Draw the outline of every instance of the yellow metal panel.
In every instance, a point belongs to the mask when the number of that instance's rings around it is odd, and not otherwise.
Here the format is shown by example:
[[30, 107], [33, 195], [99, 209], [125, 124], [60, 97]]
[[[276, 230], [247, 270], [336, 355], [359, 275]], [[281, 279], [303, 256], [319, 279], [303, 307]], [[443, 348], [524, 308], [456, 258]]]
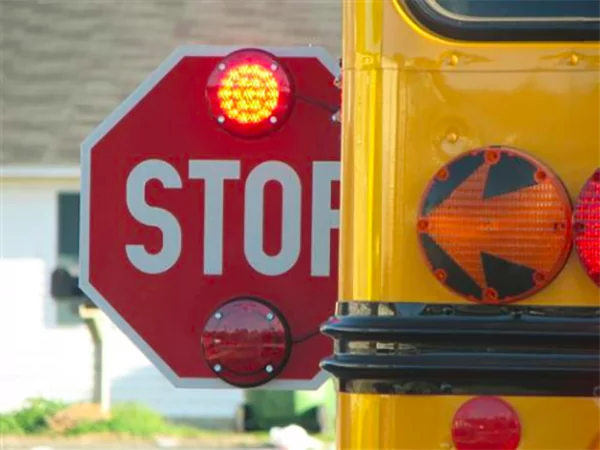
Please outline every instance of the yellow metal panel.
[[[458, 408], [471, 397], [463, 396], [414, 396], [359, 394], [340, 394], [338, 409], [338, 448], [344, 450], [452, 449], [451, 430], [452, 419]], [[517, 411], [523, 429], [519, 450], [599, 449], [600, 404], [596, 398], [526, 397], [502, 397]]]
[[[600, 164], [600, 65], [599, 48], [597, 44], [531, 43], [457, 43], [433, 36], [410, 21], [393, 0], [344, 1], [343, 179], [340, 276], [340, 299], [440, 303], [466, 301], [441, 286], [427, 269], [418, 247], [416, 227], [418, 202], [428, 182], [440, 166], [464, 151], [491, 144], [512, 146], [522, 149], [547, 165], [561, 178], [573, 200], [586, 179]], [[547, 288], [520, 303], [528, 304], [597, 306], [600, 301], [598, 289], [587, 276], [573, 252], [563, 271]]]
[[[457, 42], [437, 37], [415, 24], [393, 0], [355, 0], [343, 2], [344, 53], [341, 253], [340, 258], [340, 299], [402, 302], [457, 303], [466, 302], [440, 285], [427, 269], [418, 248], [416, 226], [418, 203], [427, 183], [440, 166], [468, 149], [493, 144], [520, 148], [550, 167], [563, 181], [572, 199], [600, 162], [600, 49], [596, 43], [481, 43]], [[392, 449], [451, 449], [450, 428], [455, 411], [469, 396], [423, 396], [340, 394], [338, 412], [338, 448], [359, 450]], [[600, 449], [600, 417], [598, 399], [553, 397], [504, 397], [518, 412], [524, 429], [520, 449]], [[548, 288], [519, 303], [571, 306], [597, 306], [600, 301], [598, 288], [589, 280], [573, 253], [561, 273]]]

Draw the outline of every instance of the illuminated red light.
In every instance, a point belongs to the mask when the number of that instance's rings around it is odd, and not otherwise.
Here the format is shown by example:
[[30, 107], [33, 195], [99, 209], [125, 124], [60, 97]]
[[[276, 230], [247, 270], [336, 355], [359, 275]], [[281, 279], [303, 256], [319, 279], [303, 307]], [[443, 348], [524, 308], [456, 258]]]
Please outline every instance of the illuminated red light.
[[519, 445], [521, 438], [521, 426], [518, 415], [512, 407], [504, 400], [494, 397], [478, 397], [468, 401], [459, 408], [454, 417], [452, 425], [452, 437], [456, 450], [515, 450]]
[[231, 54], [218, 64], [210, 76], [206, 89], [206, 96], [211, 112], [219, 124], [228, 131], [241, 136], [259, 136], [274, 130], [284, 122], [290, 112], [292, 104], [292, 94], [291, 81], [284, 67], [270, 54], [261, 50], [241, 50]]
[[582, 264], [588, 274], [597, 285], [600, 285], [600, 168], [596, 171], [585, 184], [581, 191], [576, 203], [574, 213], [574, 240], [576, 249]]
[[289, 330], [282, 316], [267, 304], [253, 299], [239, 299], [227, 303], [217, 310], [206, 323], [202, 336], [202, 346], [205, 360], [219, 377], [231, 385], [242, 387], [260, 386], [278, 375], [284, 367], [288, 359], [291, 346]]

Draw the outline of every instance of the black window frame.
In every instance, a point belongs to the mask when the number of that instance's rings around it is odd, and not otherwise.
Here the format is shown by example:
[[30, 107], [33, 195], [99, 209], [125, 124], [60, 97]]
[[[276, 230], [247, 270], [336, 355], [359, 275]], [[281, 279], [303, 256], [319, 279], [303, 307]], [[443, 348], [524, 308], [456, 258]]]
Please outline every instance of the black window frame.
[[57, 247], [59, 263], [67, 262], [69, 265], [78, 264], [79, 254], [79, 211], [80, 193], [75, 190], [62, 190], [57, 193], [57, 213], [58, 217], [57, 224]]
[[[75, 189], [66, 189], [57, 191], [56, 198], [56, 241], [57, 267], [63, 267], [70, 271], [79, 264], [79, 206], [80, 192]], [[77, 309], [80, 301], [75, 298], [71, 300], [54, 302], [56, 307], [56, 324], [60, 327], [69, 327], [78, 326], [83, 323], [83, 319], [79, 315]]]
[[[427, 29], [442, 37], [461, 41], [484, 42], [600, 42], [600, 18], [583, 21], [575, 19], [571, 20], [538, 20], [476, 20], [464, 20], [459, 17], [453, 17], [442, 13], [432, 6], [428, 0], [390, 0], [397, 2], [418, 23]], [[600, 12], [600, 1], [598, 5]]]

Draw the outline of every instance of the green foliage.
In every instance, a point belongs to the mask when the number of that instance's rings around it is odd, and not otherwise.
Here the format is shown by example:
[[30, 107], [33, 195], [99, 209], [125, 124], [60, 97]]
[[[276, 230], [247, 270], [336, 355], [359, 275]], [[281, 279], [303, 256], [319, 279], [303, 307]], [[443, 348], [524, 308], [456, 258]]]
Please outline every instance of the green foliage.
[[[66, 433], [70, 435], [78, 435], [94, 433], [101, 433], [124, 434], [139, 437], [150, 437], [160, 434], [170, 434], [182, 436], [194, 436], [199, 431], [191, 427], [178, 426], [167, 423], [160, 414], [145, 406], [134, 404], [121, 404], [113, 406], [110, 419], [95, 421], [82, 421]], [[49, 432], [48, 420], [61, 410], [65, 409], [68, 405], [62, 402], [38, 398], [34, 398], [27, 401], [23, 408], [17, 411], [0, 415], [0, 435], [24, 435], [37, 434]]]
[[149, 408], [143, 406], [132, 404], [123, 404], [115, 406], [113, 410], [112, 417], [110, 421], [112, 425], [113, 431], [130, 434], [138, 436], [150, 436], [154, 434], [164, 432], [167, 426], [162, 416]]
[[146, 407], [134, 404], [121, 404], [115, 406], [112, 410], [111, 418], [107, 420], [94, 422], [82, 422], [68, 432], [71, 434], [78, 434], [109, 432], [113, 433], [126, 434], [141, 437], [150, 437], [162, 433], [168, 432], [170, 427], [164, 420], [161, 415]]
[[34, 398], [27, 400], [23, 408], [15, 412], [3, 415], [1, 419], [2, 432], [5, 434], [32, 434], [42, 432], [48, 430], [47, 419], [66, 407], [65, 403], [59, 401], [49, 400], [41, 398]]
[[[151, 438], [159, 435], [174, 436], [183, 438], [220, 437], [220, 432], [203, 430], [190, 426], [173, 424], [167, 421], [158, 413], [147, 407], [136, 404], [118, 404], [113, 406], [110, 418], [105, 420], [91, 421], [82, 421], [68, 430], [63, 434], [72, 436], [76, 435], [99, 434], [125, 435], [134, 437]], [[55, 435], [59, 432], [51, 430], [48, 424], [48, 420], [62, 410], [69, 406], [65, 403], [41, 399], [30, 399], [22, 409], [11, 413], [0, 415], [0, 436], [9, 436], [44, 434]]]
[[112, 433], [111, 424], [109, 420], [102, 420], [100, 421], [83, 421], [79, 423], [74, 427], [66, 431], [66, 434], [75, 436], [78, 435], [92, 434], [103, 433]]
[[16, 419], [14, 414], [0, 414], [0, 436], [7, 435], [23, 435], [24, 431], [23, 430]]

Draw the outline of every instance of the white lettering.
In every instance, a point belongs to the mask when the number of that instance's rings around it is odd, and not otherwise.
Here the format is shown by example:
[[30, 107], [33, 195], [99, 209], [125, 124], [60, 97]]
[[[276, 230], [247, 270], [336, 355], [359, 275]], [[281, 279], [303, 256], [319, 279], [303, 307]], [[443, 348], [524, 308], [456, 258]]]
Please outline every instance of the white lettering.
[[205, 179], [204, 235], [204, 275], [221, 275], [223, 270], [223, 256], [224, 184], [225, 180], [234, 180], [240, 178], [240, 162], [236, 161], [192, 160], [189, 164], [189, 179]]
[[312, 206], [311, 255], [311, 276], [330, 276], [331, 244], [331, 230], [339, 228], [339, 210], [331, 210], [332, 190], [332, 183], [340, 179], [340, 162], [314, 162], [313, 168]]
[[[297, 262], [300, 255], [301, 243], [302, 185], [297, 173], [291, 166], [279, 161], [269, 161], [256, 166], [250, 173], [245, 184], [244, 213], [244, 253], [249, 264], [259, 273], [269, 276], [277, 276], [288, 272]], [[158, 228], [162, 234], [162, 248], [156, 253], [150, 253], [143, 244], [126, 244], [126, 254], [132, 265], [142, 272], [149, 274], [160, 274], [170, 269], [180, 258], [182, 250], [182, 230], [177, 218], [166, 209], [149, 205], [146, 200], [146, 186], [149, 181], [156, 179], [167, 189], [182, 189], [182, 181], [176, 169], [167, 162], [159, 160], [148, 160], [137, 165], [128, 176], [126, 190], [126, 201], [130, 214], [141, 224]], [[188, 165], [190, 180], [204, 180], [204, 192], [203, 275], [223, 275], [225, 184], [225, 180], [239, 180], [241, 175], [241, 162], [234, 160], [191, 160]], [[314, 277], [326, 277], [331, 275], [331, 231], [339, 228], [340, 211], [331, 207], [333, 183], [340, 181], [340, 163], [331, 161], [313, 162], [311, 218], [311, 261], [310, 274]], [[276, 255], [268, 255], [264, 249], [265, 190], [265, 186], [272, 181], [279, 183], [282, 189], [281, 248]]]
[[[247, 179], [245, 193], [244, 251], [249, 264], [261, 274], [273, 276], [283, 274], [293, 267], [299, 257], [301, 242], [301, 187], [300, 180], [296, 172], [284, 162], [270, 161], [261, 164], [254, 168]], [[268, 181], [276, 181], [281, 185], [283, 194], [282, 217], [282, 236], [280, 253], [274, 256], [267, 255], [264, 251], [264, 187]]]
[[179, 259], [181, 252], [181, 227], [176, 218], [168, 211], [162, 208], [150, 206], [146, 201], [145, 192], [147, 183], [153, 179], [159, 180], [165, 188], [182, 188], [182, 183], [178, 173], [174, 167], [164, 161], [156, 160], [148, 160], [137, 165], [128, 176], [126, 188], [126, 200], [129, 211], [134, 218], [142, 224], [159, 228], [162, 233], [163, 241], [161, 250], [155, 254], [150, 254], [143, 245], [126, 245], [126, 251], [129, 261], [140, 271], [150, 274], [160, 274], [171, 268]]

